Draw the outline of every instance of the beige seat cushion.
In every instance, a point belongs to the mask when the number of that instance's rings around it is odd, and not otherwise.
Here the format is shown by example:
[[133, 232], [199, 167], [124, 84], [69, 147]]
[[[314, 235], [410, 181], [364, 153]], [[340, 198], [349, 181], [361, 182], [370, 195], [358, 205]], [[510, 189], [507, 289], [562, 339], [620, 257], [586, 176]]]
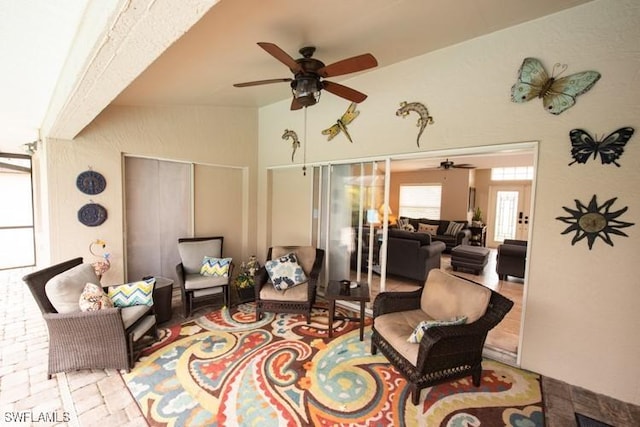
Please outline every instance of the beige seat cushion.
[[432, 269], [429, 274], [421, 296], [421, 308], [431, 319], [442, 320], [448, 320], [462, 316], [467, 316], [467, 323], [473, 323], [485, 314], [491, 295], [490, 289], [464, 280], [440, 270]]
[[420, 322], [426, 320], [433, 320], [422, 309], [415, 309], [417, 310], [403, 311], [385, 314], [374, 318], [374, 326], [377, 332], [389, 342], [393, 348], [415, 366], [417, 363], [417, 359], [419, 348], [419, 344], [411, 343], [407, 341], [409, 337]]
[[301, 301], [303, 302], [308, 300], [308, 283], [301, 284], [294, 287], [283, 290], [276, 290], [272, 283], [269, 282], [264, 285], [260, 291], [260, 299], [263, 300], [292, 301]]
[[187, 274], [199, 274], [202, 266], [202, 262], [205, 256], [221, 258], [222, 252], [222, 243], [220, 239], [212, 239], [212, 240], [180, 242], [178, 245], [178, 250], [184, 269]]
[[229, 277], [213, 276], [203, 276], [199, 274], [187, 274], [185, 280], [185, 289], [190, 290], [206, 289], [211, 288], [223, 286], [229, 283]]
[[101, 284], [91, 264], [83, 263], [72, 268], [55, 276], [48, 281], [45, 286], [45, 292], [49, 300], [58, 313], [66, 313], [80, 311], [79, 300], [82, 293], [87, 283]]
[[273, 246], [271, 254], [272, 259], [275, 259], [285, 255], [291, 252], [295, 252], [299, 264], [302, 268], [307, 276], [311, 273], [316, 257], [316, 248], [312, 246]]
[[122, 307], [120, 313], [122, 318], [125, 329], [127, 329], [151, 310], [151, 306], [141, 305], [136, 306]]

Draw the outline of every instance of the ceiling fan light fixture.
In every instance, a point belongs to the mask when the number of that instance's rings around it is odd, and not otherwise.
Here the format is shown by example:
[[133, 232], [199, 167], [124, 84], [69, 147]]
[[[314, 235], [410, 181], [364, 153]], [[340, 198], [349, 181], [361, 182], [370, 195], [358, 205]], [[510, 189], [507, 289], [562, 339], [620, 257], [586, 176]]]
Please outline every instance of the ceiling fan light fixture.
[[315, 76], [300, 76], [291, 82], [292, 92], [294, 97], [301, 106], [310, 106], [315, 104], [319, 101], [322, 87], [319, 79]]

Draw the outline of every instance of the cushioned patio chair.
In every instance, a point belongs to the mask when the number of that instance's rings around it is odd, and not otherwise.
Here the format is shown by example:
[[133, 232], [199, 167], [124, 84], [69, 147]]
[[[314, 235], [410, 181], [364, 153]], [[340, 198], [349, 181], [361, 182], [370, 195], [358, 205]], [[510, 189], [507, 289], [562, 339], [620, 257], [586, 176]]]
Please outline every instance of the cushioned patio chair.
[[79, 298], [88, 282], [100, 286], [100, 282], [91, 264], [83, 262], [83, 258], [75, 258], [23, 276], [23, 281], [27, 284], [43, 315], [49, 335], [48, 379], [55, 373], [84, 369], [119, 369], [128, 371], [133, 367], [141, 349], [141, 338], [148, 335], [157, 338], [156, 320], [151, 306], [142, 305], [120, 308], [104, 308], [94, 311], [80, 311]]
[[[410, 386], [413, 404], [417, 405], [423, 388], [471, 375], [475, 387], [480, 386], [482, 367], [482, 353], [487, 333], [500, 322], [513, 305], [512, 301], [486, 287], [433, 268], [429, 273], [424, 288], [409, 292], [385, 292], [378, 294], [374, 301], [371, 352], [375, 355], [379, 349], [406, 379]], [[409, 338], [422, 322], [432, 323], [416, 343], [409, 342]], [[443, 325], [443, 323], [458, 323], [464, 320], [464, 324]]]
[[[224, 306], [229, 306], [229, 286], [233, 270], [233, 263], [222, 257], [223, 251], [223, 236], [210, 237], [182, 238], [178, 239], [178, 249], [182, 262], [176, 266], [176, 272], [181, 291], [185, 317], [190, 317], [196, 304], [208, 303], [222, 295]], [[217, 267], [224, 268], [225, 272], [219, 271], [212, 274], [201, 274], [203, 263], [205, 257], [214, 258], [218, 260], [223, 260]]]
[[496, 271], [500, 280], [507, 280], [507, 276], [512, 276], [520, 278], [524, 278], [525, 274], [526, 263], [527, 241], [521, 240], [505, 239], [503, 244], [499, 245], [497, 250], [496, 267]]
[[256, 321], [262, 319], [262, 312], [276, 312], [299, 313], [305, 314], [307, 323], [310, 323], [311, 311], [316, 299], [318, 278], [323, 265], [324, 250], [309, 246], [278, 246], [269, 248], [266, 261], [276, 260], [290, 253], [295, 253], [299, 264], [308, 280], [304, 283], [282, 290], [276, 289], [266, 269], [266, 263], [257, 273], [255, 277], [256, 307]]

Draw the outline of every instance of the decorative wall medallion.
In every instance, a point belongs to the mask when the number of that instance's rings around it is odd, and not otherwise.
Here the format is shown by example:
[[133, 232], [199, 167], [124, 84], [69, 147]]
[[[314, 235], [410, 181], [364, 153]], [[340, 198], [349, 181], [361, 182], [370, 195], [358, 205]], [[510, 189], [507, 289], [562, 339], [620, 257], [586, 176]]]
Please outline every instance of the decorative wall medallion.
[[611, 207], [618, 198], [613, 198], [607, 201], [603, 205], [598, 206], [596, 200], [595, 194], [587, 206], [583, 205], [579, 200], [575, 200], [577, 209], [576, 210], [565, 207], [562, 208], [572, 216], [556, 217], [556, 219], [571, 225], [560, 234], [567, 234], [576, 231], [571, 243], [573, 245], [586, 237], [590, 251], [597, 237], [601, 239], [610, 246], [614, 246], [610, 236], [611, 234], [628, 237], [628, 235], [619, 229], [634, 225], [634, 223], [619, 221], [617, 218], [627, 211], [628, 206], [616, 211], [610, 212]]
[[92, 227], [98, 226], [105, 222], [107, 218], [107, 212], [105, 208], [99, 204], [93, 203], [88, 203], [80, 208], [78, 212], [78, 221], [87, 226]]
[[428, 124], [432, 124], [434, 122], [433, 118], [429, 114], [427, 107], [423, 104], [418, 102], [414, 102], [408, 103], [404, 101], [400, 103], [400, 108], [396, 112], [396, 116], [400, 116], [404, 118], [411, 112], [416, 112], [419, 116], [417, 123], [417, 125], [420, 129], [417, 136], [417, 146], [420, 147], [420, 138], [424, 130]]
[[582, 129], [574, 129], [569, 132], [572, 147], [571, 154], [574, 159], [569, 165], [576, 163], [585, 163], [593, 153], [594, 161], [599, 153], [602, 164], [614, 164], [619, 167], [621, 166], [616, 161], [624, 151], [624, 147], [633, 134], [635, 129], [629, 127], [623, 127], [613, 132], [601, 140], [598, 140]]
[[336, 135], [342, 131], [349, 141], [353, 142], [351, 137], [347, 130], [346, 126], [352, 122], [360, 113], [359, 111], [356, 111], [357, 103], [352, 102], [346, 111], [341, 118], [337, 120], [335, 124], [329, 128], [326, 129], [321, 132], [324, 135], [329, 135], [327, 140], [329, 141], [333, 139]]
[[532, 58], [525, 58], [518, 72], [518, 81], [511, 87], [511, 100], [519, 104], [535, 98], [542, 98], [544, 109], [552, 114], [558, 115], [575, 104], [576, 97], [590, 90], [601, 77], [600, 73], [593, 71], [586, 71], [559, 78], [557, 77], [567, 69], [567, 65], [558, 63], [554, 65], [551, 78], [547, 73], [539, 60]]
[[286, 128], [282, 136], [283, 141], [284, 140], [291, 139], [292, 147], [292, 153], [291, 160], [293, 163], [295, 153], [298, 147], [300, 147], [300, 142], [297, 135], [295, 131], [287, 129]]
[[93, 195], [101, 193], [105, 189], [106, 185], [106, 181], [103, 175], [99, 173], [92, 170], [88, 170], [79, 174], [76, 181], [76, 185], [79, 190], [84, 193], [89, 195]]

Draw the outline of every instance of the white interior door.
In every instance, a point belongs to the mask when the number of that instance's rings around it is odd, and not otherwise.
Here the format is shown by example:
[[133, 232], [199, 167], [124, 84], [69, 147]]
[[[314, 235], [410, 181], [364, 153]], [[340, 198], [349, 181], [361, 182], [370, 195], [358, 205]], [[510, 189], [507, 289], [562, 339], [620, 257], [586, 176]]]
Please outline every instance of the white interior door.
[[496, 247], [506, 239], [510, 239], [527, 240], [529, 231], [528, 227], [531, 219], [530, 214], [531, 185], [507, 185], [491, 186], [489, 194], [488, 231], [487, 242], [488, 246]]

